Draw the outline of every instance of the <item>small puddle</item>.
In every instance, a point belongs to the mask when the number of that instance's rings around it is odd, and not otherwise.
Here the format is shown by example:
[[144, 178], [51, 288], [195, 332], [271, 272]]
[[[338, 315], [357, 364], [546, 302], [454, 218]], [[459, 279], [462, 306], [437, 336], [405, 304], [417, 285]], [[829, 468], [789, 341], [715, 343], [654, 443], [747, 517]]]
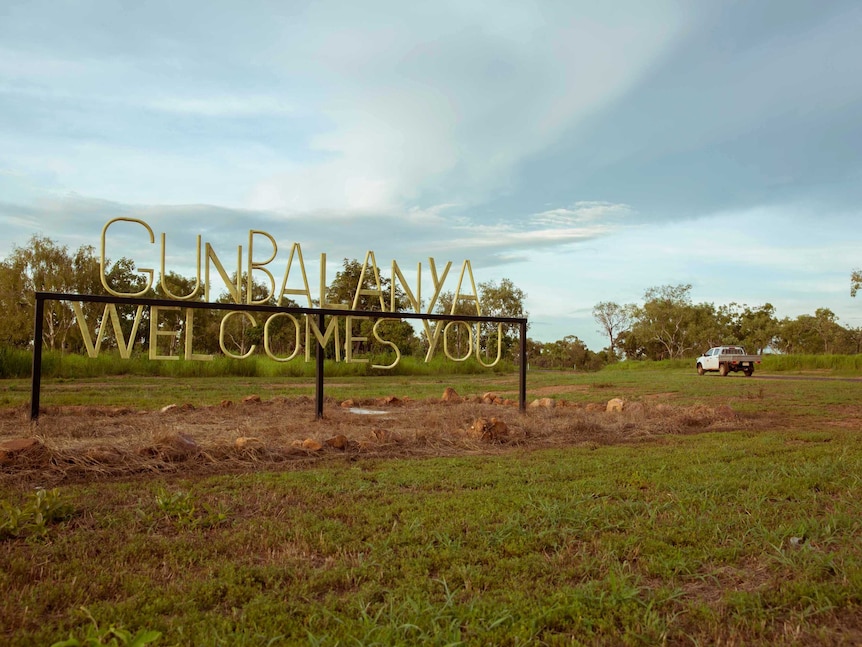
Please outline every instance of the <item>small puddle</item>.
[[389, 413], [388, 411], [384, 411], [371, 409], [361, 408], [352, 407], [347, 410], [351, 413], [362, 415], [385, 415]]

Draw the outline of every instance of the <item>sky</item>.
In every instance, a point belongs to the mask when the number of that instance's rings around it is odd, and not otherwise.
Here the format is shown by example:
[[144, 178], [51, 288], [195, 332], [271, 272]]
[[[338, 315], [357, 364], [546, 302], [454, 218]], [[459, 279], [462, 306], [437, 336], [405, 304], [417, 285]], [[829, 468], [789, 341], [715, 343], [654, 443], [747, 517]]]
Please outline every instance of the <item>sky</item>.
[[154, 246], [142, 226], [123, 221], [109, 228], [105, 255], [159, 270], [159, 234], [165, 233], [168, 270], [193, 276], [197, 234], [229, 265], [240, 244], [247, 255], [250, 230], [269, 232], [277, 242], [277, 251], [260, 235], [255, 240], [255, 260], [277, 253], [269, 267], [280, 280], [293, 243], [300, 243], [315, 299], [322, 252], [330, 281], [345, 258], [363, 260], [370, 249], [385, 276], [393, 259], [410, 279], [421, 262], [423, 297], [433, 292], [428, 258], [454, 264], [443, 290], [453, 290], [466, 259], [477, 282], [510, 280], [526, 293], [530, 338], [548, 342], [575, 334], [594, 351], [608, 345], [591, 314], [597, 302], [638, 303], [652, 286], [690, 284], [694, 303], [774, 305], [780, 319], [830, 308], [843, 326], [862, 327], [862, 301], [849, 297], [850, 272], [862, 264], [862, 4], [855, 0], [663, 1], [524, 0], [405, 2], [401, 0], [223, 1], [2, 0], [0, 18], [0, 258], [38, 233], [68, 247], [99, 246], [103, 228], [113, 218], [143, 219], [156, 233]]

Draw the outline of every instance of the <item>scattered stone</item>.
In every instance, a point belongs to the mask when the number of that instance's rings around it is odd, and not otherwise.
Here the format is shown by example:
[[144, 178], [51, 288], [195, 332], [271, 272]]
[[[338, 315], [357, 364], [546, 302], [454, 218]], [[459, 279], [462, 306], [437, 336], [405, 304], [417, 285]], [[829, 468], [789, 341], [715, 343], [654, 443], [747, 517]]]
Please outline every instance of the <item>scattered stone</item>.
[[260, 439], [256, 437], [250, 437], [240, 436], [235, 441], [235, 447], [238, 449], [243, 449], [248, 448], [252, 446], [259, 446], [261, 443]]
[[181, 433], [171, 435], [166, 435], [156, 439], [155, 444], [150, 447], [145, 447], [138, 451], [142, 455], [156, 456], [168, 462], [173, 462], [186, 460], [199, 454], [200, 448], [196, 441], [189, 436]]
[[178, 405], [174, 403], [171, 404], [167, 405], [160, 409], [161, 414], [162, 413], [167, 413], [171, 411], [179, 409]]
[[356, 402], [352, 399], [348, 399], [341, 402], [340, 405], [343, 408], [352, 408], [356, 406]]
[[377, 405], [383, 405], [396, 406], [401, 404], [401, 400], [396, 396], [390, 395], [377, 400]]
[[475, 420], [469, 429], [470, 434], [486, 442], [499, 442], [508, 437], [508, 427], [505, 422], [494, 417], [490, 418], [479, 418]]
[[447, 402], [457, 402], [462, 401], [460, 397], [453, 387], [446, 387], [441, 398], [442, 401]]
[[256, 404], [261, 403], [261, 399], [259, 395], [253, 394], [255, 395], [251, 395], [245, 396], [242, 400], [243, 404]]
[[311, 451], [319, 451], [324, 447], [321, 443], [313, 439], [309, 438], [302, 441], [301, 446], [305, 449]]
[[496, 393], [490, 392], [485, 392], [482, 397], [482, 402], [485, 404], [494, 404], [498, 397]]
[[555, 400], [551, 398], [542, 398], [534, 400], [529, 404], [530, 408], [555, 408], [556, 404]]
[[622, 412], [624, 409], [626, 404], [624, 400], [620, 398], [613, 398], [607, 402], [606, 407], [606, 412]]
[[585, 405], [585, 410], [589, 412], [600, 412], [605, 411], [607, 405], [599, 403], [591, 402]]
[[20, 460], [42, 460], [48, 458], [48, 450], [37, 438], [15, 438], [0, 443], [0, 464], [5, 464]]
[[230, 400], [226, 399], [221, 401], [220, 406], [223, 408], [229, 408], [233, 406], [233, 402]]
[[339, 434], [325, 441], [327, 445], [336, 449], [342, 450], [347, 449], [349, 442], [345, 435]]
[[382, 428], [372, 428], [371, 435], [373, 439], [381, 443], [400, 443], [402, 439], [399, 433], [390, 431]]

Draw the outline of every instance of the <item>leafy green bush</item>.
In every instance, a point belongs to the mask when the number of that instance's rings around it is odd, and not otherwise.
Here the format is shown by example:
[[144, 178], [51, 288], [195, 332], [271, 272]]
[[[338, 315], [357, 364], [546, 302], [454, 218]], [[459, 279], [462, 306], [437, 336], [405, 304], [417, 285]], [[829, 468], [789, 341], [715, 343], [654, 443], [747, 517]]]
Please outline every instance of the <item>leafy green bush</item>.
[[92, 624], [88, 627], [83, 637], [79, 638], [72, 635], [67, 639], [53, 643], [50, 647], [142, 647], [148, 644], [154, 643], [162, 637], [161, 631], [141, 630], [135, 633], [112, 625], [107, 629], [100, 629], [97, 622], [86, 608], [82, 607], [82, 612], [88, 617]]
[[47, 535], [49, 525], [70, 518], [74, 512], [73, 507], [63, 500], [58, 490], [44, 490], [40, 489], [29, 497], [23, 506], [17, 507], [6, 501], [0, 501], [0, 540], [23, 537], [34, 538], [41, 538]]

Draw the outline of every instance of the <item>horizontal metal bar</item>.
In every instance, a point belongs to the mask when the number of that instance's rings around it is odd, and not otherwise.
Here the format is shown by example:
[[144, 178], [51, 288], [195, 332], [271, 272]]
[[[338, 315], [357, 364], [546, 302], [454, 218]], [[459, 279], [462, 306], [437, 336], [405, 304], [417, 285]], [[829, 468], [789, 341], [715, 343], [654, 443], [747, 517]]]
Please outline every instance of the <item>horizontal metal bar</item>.
[[287, 307], [258, 304], [239, 304], [130, 297], [119, 297], [104, 295], [86, 295], [69, 293], [35, 292], [36, 300], [73, 301], [166, 307], [184, 307], [233, 311], [245, 311], [312, 315], [361, 317], [395, 319], [415, 319], [445, 321], [485, 322], [515, 324], [527, 323], [527, 318], [473, 315], [439, 314], [398, 311], [394, 312], [371, 310], [373, 311], [321, 308]]

